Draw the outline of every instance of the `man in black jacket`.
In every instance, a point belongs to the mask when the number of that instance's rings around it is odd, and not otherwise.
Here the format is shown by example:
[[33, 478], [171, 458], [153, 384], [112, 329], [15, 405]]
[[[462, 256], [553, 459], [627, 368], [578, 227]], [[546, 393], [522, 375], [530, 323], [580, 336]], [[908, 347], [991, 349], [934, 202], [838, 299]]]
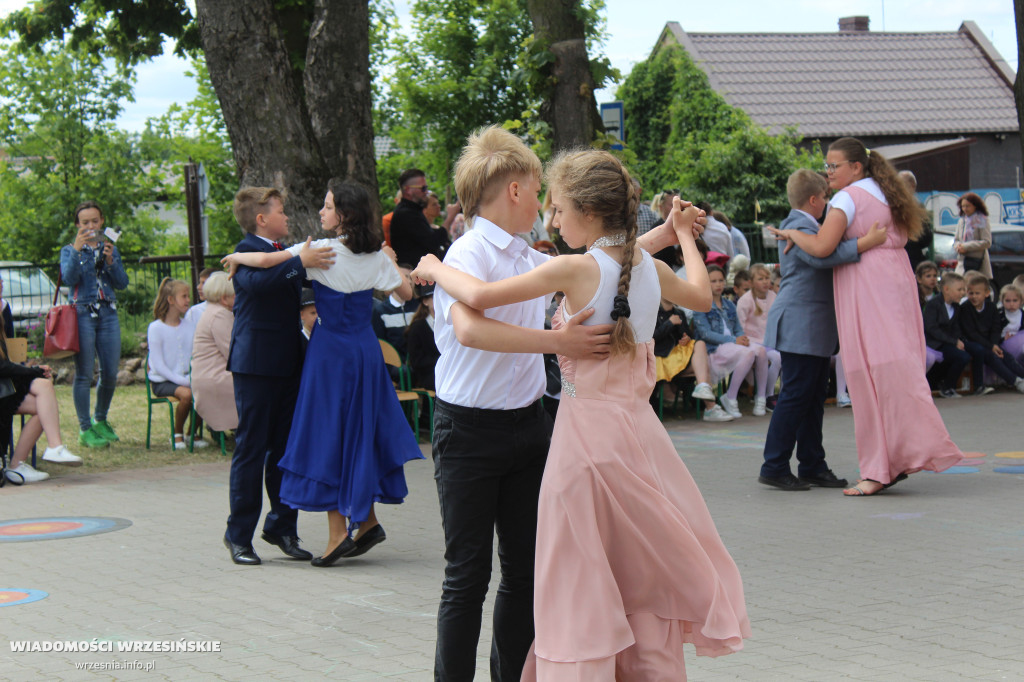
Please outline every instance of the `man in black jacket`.
[[428, 187], [423, 171], [413, 168], [403, 172], [399, 179], [401, 198], [393, 213], [390, 228], [391, 245], [395, 252], [399, 263], [406, 263], [414, 267], [418, 264], [421, 257], [429, 253], [442, 258], [450, 242], [447, 232], [443, 229], [432, 227], [424, 215], [423, 209], [427, 202], [427, 191]]

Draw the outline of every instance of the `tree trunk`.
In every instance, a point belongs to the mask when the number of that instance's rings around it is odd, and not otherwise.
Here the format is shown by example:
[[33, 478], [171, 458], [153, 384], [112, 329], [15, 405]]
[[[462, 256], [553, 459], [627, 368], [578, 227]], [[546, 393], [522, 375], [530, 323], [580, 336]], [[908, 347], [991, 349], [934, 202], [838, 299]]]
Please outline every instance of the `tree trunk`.
[[1022, 158], [1024, 158], [1024, 76], [1021, 75], [1024, 68], [1024, 0], [1014, 0], [1014, 6], [1016, 30], [1018, 49], [1018, 62], [1014, 88], [1016, 105], [1018, 113], [1019, 131], [1019, 136]]
[[196, 0], [197, 22], [211, 80], [220, 101], [231, 143], [241, 186], [273, 186], [288, 191], [287, 209], [292, 235], [296, 239], [320, 233], [318, 210], [322, 203], [325, 184], [331, 173], [317, 140], [305, 103], [297, 86], [271, 0]]
[[593, 80], [586, 48], [584, 23], [577, 16], [578, 0], [527, 0], [536, 38], [548, 47], [555, 57], [553, 75], [555, 80], [550, 99], [543, 108], [543, 116], [553, 129], [553, 150], [591, 145], [595, 129], [599, 126]]
[[[373, 145], [372, 101], [369, 66], [369, 13], [367, 0], [315, 0], [314, 15], [310, 30], [304, 75], [304, 90], [312, 127], [324, 159], [331, 175], [356, 181], [365, 187], [373, 199], [378, 196], [375, 157]], [[377, 208], [376, 200], [371, 203]]]

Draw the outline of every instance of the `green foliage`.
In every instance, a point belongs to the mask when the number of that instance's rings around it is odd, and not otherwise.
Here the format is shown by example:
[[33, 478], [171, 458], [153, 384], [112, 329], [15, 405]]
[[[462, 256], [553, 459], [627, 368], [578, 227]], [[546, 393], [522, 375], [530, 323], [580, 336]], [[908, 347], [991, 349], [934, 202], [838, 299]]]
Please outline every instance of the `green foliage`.
[[[516, 54], [533, 29], [523, 0], [417, 0], [412, 7], [412, 36], [393, 57], [394, 73], [389, 79], [391, 101], [395, 106], [395, 115], [387, 132], [426, 172], [442, 197], [444, 186], [450, 182], [453, 166], [468, 134], [478, 127], [516, 118], [528, 105], [528, 95], [522, 89], [508, 86], [516, 65]], [[394, 186], [381, 179], [382, 195], [390, 194]]]
[[[232, 251], [242, 235], [232, 213], [233, 198], [239, 186], [228, 134], [218, 99], [212, 86], [204, 59], [192, 59], [192, 69], [185, 73], [195, 79], [198, 91], [195, 98], [183, 105], [175, 104], [162, 116], [148, 120], [142, 138], [145, 151], [154, 161], [172, 172], [166, 192], [168, 205], [184, 212], [185, 204], [183, 166], [191, 160], [202, 164], [209, 182], [210, 191], [204, 210], [208, 220], [209, 253], [224, 253]], [[163, 254], [187, 254], [187, 235], [169, 235]]]
[[164, 37], [176, 41], [176, 53], [180, 55], [195, 54], [199, 47], [198, 31], [186, 0], [148, 0], [144, 2], [132, 2], [128, 0], [33, 0], [27, 7], [14, 11], [0, 23], [0, 29], [6, 34], [16, 32], [27, 46], [39, 47], [55, 40], [77, 50], [107, 54], [126, 64], [133, 64], [162, 54]]
[[113, 121], [121, 113], [121, 101], [131, 101], [134, 75], [127, 67], [110, 67], [94, 54], [55, 45], [26, 50], [9, 47], [0, 50], [0, 100], [6, 104], [0, 111], [0, 137], [8, 156], [0, 165], [0, 258], [13, 258], [52, 263], [61, 245], [74, 240], [73, 209], [82, 200], [94, 199], [102, 206], [108, 225], [124, 232], [118, 248], [123, 252], [140, 251], [157, 243], [164, 226], [151, 210], [137, 210], [154, 199], [162, 181], [161, 172], [144, 158], [138, 136], [115, 129]]
[[625, 107], [627, 144], [637, 157], [634, 169], [649, 194], [670, 187], [683, 188], [686, 199], [705, 200], [728, 215], [734, 222], [749, 223], [763, 217], [780, 220], [789, 210], [785, 192], [786, 179], [796, 168], [820, 168], [820, 154], [812, 154], [800, 147], [801, 138], [794, 129], [774, 137], [758, 126], [742, 111], [728, 104], [710, 85], [706, 74], [692, 60], [681, 46], [669, 46], [661, 49], [651, 58], [637, 64], [617, 92]]

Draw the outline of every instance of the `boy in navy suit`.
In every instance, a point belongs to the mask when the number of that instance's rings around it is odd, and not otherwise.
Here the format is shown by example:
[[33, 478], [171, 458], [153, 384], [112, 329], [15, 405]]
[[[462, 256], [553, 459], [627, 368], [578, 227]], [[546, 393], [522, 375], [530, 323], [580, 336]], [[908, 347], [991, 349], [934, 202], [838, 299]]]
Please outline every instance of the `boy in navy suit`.
[[[884, 242], [885, 231], [873, 229], [860, 239], [842, 241], [831, 255], [823, 259], [810, 256], [796, 246], [788, 247], [780, 253], [781, 281], [777, 298], [769, 311], [764, 344], [780, 352], [782, 360], [782, 387], [767, 433], [759, 482], [787, 491], [809, 490], [812, 485], [833, 488], [846, 487], [848, 481], [836, 477], [826, 462], [822, 439], [823, 408], [827, 390], [831, 357], [838, 346], [838, 334], [834, 310], [832, 266], [859, 261], [860, 252]], [[812, 234], [819, 230], [818, 220], [826, 207], [827, 182], [821, 175], [805, 168], [792, 173], [787, 183], [787, 193], [792, 210], [779, 229], [797, 229]], [[796, 446], [799, 479], [792, 474], [789, 463]]]
[[966, 291], [964, 279], [961, 275], [950, 272], [943, 274], [940, 285], [941, 296], [935, 296], [925, 304], [923, 315], [924, 332], [927, 346], [941, 352], [944, 360], [940, 365], [945, 371], [940, 387], [940, 395], [944, 398], [960, 398], [955, 389], [956, 383], [965, 366], [970, 362], [971, 356], [966, 352], [959, 324], [959, 303]]
[[[312, 554], [300, 548], [296, 530], [297, 511], [282, 504], [280, 497], [281, 472], [277, 466], [285, 448], [295, 406], [302, 363], [301, 337], [295, 312], [298, 308], [306, 268], [326, 268], [334, 261], [331, 248], [305, 249], [297, 256], [280, 265], [266, 269], [239, 267], [233, 278], [235, 292], [234, 321], [227, 367], [233, 374], [235, 399], [239, 420], [230, 474], [230, 510], [224, 542], [236, 564], [255, 565], [262, 563], [251, 545], [261, 511], [264, 475], [271, 507], [264, 524], [262, 538], [292, 558], [310, 560]], [[237, 252], [271, 252], [282, 249], [280, 241], [288, 236], [288, 219], [284, 211], [284, 196], [277, 188], [242, 188], [235, 197], [233, 213], [246, 235], [236, 248]]]

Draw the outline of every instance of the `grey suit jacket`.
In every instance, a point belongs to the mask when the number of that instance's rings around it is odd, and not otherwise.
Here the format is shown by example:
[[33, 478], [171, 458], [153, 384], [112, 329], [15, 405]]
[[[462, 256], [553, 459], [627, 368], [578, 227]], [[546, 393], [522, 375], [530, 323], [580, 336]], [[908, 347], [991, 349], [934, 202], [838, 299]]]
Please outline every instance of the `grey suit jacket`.
[[[855, 238], [841, 242], [830, 256], [823, 258], [812, 257], [795, 245], [787, 254], [780, 251], [781, 280], [778, 295], [769, 311], [764, 345], [782, 352], [825, 357], [835, 354], [838, 347], [838, 340], [833, 293], [832, 266], [860, 261]], [[816, 234], [820, 226], [807, 214], [794, 209], [780, 225], [780, 229], [796, 229], [811, 234]]]

